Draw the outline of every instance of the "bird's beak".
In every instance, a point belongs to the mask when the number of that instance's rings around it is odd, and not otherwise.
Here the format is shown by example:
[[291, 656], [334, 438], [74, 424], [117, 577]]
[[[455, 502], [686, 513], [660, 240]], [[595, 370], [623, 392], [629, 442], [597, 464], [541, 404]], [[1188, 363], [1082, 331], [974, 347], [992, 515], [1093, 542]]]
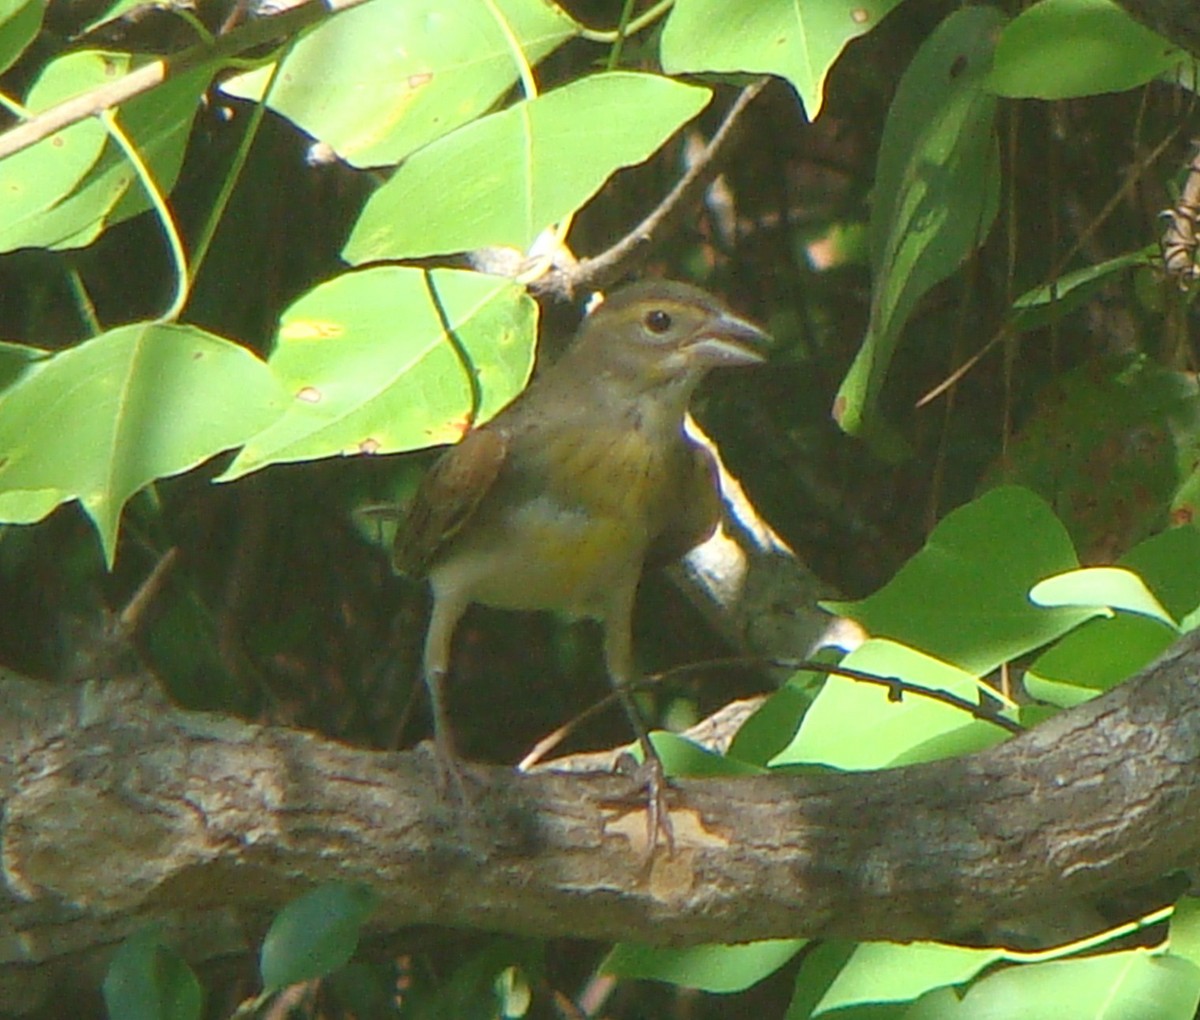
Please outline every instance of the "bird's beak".
[[712, 320], [685, 345], [688, 356], [713, 367], [749, 365], [763, 362], [772, 343], [772, 338], [756, 326], [729, 313], [723, 313]]

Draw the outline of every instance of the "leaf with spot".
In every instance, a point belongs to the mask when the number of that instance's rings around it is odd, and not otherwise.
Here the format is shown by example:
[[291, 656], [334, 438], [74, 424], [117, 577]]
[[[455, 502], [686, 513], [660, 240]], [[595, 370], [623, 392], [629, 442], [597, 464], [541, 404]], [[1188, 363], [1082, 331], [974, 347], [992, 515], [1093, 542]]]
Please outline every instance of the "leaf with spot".
[[520, 286], [504, 278], [456, 270], [432, 271], [389, 266], [341, 275], [306, 294], [283, 314], [269, 365], [292, 398], [286, 414], [247, 444], [221, 480], [231, 480], [271, 464], [339, 455], [391, 453], [450, 442], [461, 437], [472, 409], [472, 381], [460, 353], [466, 357], [479, 388], [479, 422], [493, 416], [522, 389], [532, 369], [537, 319], [536, 305]]
[[50, 357], [30, 370], [0, 396], [0, 519], [23, 522], [39, 519], [64, 500], [78, 499], [96, 526], [110, 567], [114, 559], [120, 513], [128, 498], [154, 479], [183, 472], [220, 452], [239, 445], [279, 415], [286, 401], [266, 366], [247, 349], [196, 328], [152, 323], [123, 326]]
[[662, 35], [661, 50], [663, 68], [669, 73], [706, 72], [758, 72], [776, 74], [786, 79], [797, 92], [811, 121], [817, 117], [822, 106], [826, 76], [848, 43], [873, 29], [902, 0], [823, 0], [819, 3], [798, 3], [794, 0], [677, 0]]
[[[270, 107], [334, 149], [339, 156], [358, 168], [391, 164], [486, 112], [509, 90], [519, 75], [514, 43], [532, 66], [579, 32], [579, 26], [556, 5], [542, 0], [376, 0], [331, 18], [302, 39], [286, 59], [269, 100]], [[221, 87], [232, 96], [261, 99], [272, 69], [265, 67], [231, 79]]]

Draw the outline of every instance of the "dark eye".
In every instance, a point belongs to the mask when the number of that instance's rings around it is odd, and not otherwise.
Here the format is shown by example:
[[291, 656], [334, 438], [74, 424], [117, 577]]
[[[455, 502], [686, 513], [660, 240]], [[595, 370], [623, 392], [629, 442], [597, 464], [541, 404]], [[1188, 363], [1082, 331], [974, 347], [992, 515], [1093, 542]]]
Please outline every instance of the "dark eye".
[[672, 318], [667, 312], [660, 310], [654, 310], [647, 313], [644, 320], [644, 323], [647, 329], [656, 334], [662, 334], [669, 330], [672, 324]]

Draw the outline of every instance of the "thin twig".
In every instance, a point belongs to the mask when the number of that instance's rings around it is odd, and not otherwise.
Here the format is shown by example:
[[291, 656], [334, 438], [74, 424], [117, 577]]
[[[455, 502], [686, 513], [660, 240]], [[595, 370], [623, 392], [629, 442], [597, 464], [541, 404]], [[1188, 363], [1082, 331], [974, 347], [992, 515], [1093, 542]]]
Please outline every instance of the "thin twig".
[[583, 289], [594, 290], [602, 289], [623, 277], [650, 254], [655, 242], [669, 232], [675, 221], [682, 219], [721, 171], [729, 142], [744, 111], [770, 80], [764, 77], [743, 88], [709, 143], [672, 189], [652, 212], [622, 239], [598, 256], [582, 260], [571, 268], [552, 271], [531, 285], [538, 293], [551, 293], [568, 298]]
[[359, 5], [368, 0], [309, 0], [304, 4], [277, 15], [255, 19], [210, 43], [205, 42], [148, 64], [115, 81], [65, 101], [17, 125], [0, 135], [0, 160], [23, 150], [69, 126], [101, 113], [154, 88], [168, 79], [211, 62], [217, 63], [277, 39], [290, 36], [332, 15]]

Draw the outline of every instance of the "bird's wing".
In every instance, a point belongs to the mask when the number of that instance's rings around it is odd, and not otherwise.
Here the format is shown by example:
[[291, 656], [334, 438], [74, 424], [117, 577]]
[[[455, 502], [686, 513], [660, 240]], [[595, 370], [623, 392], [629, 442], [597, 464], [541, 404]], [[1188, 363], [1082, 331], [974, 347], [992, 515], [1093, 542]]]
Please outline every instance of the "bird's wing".
[[398, 529], [393, 552], [393, 562], [399, 572], [415, 578], [423, 576], [438, 551], [470, 518], [495, 481], [505, 461], [508, 450], [507, 435], [500, 429], [485, 428], [467, 433], [463, 440], [446, 452], [425, 475], [405, 519]]
[[690, 460], [685, 466], [684, 476], [678, 490], [678, 500], [667, 526], [650, 547], [647, 557], [648, 565], [665, 566], [677, 560], [712, 536], [718, 526], [721, 511], [720, 494], [717, 465], [711, 454], [698, 444], [688, 442]]

